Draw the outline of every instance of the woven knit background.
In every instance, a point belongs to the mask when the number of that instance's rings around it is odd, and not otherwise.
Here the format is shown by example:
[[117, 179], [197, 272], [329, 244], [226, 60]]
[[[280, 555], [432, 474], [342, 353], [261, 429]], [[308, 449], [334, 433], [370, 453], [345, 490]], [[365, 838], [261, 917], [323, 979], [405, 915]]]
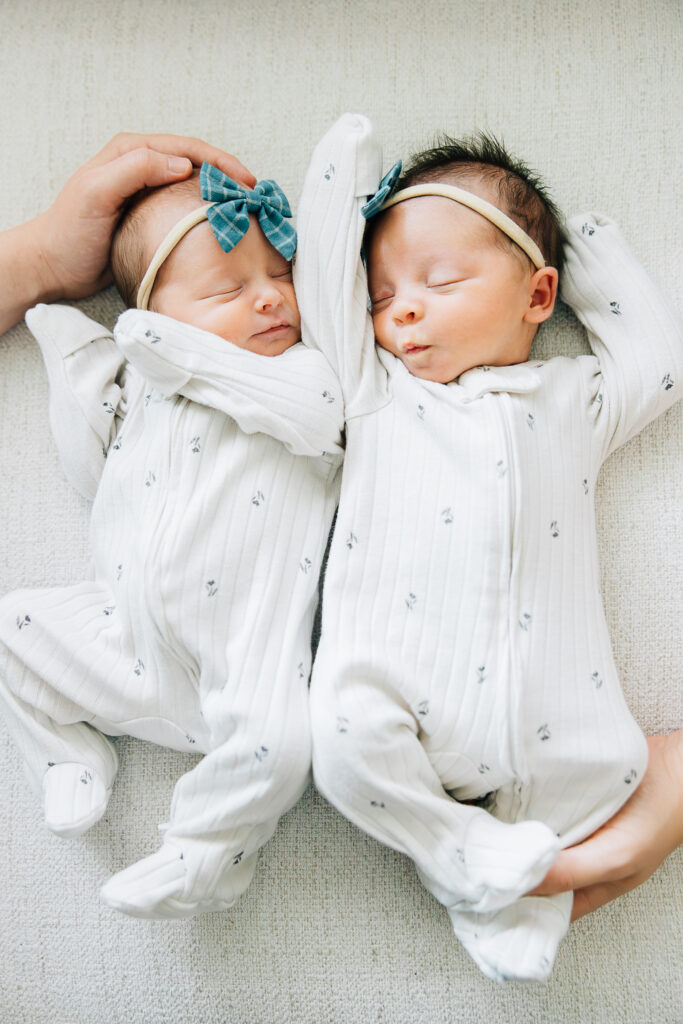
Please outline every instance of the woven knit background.
[[[476, 127], [490, 128], [545, 175], [566, 212], [595, 208], [616, 218], [641, 259], [681, 311], [683, 215], [681, 121], [681, 0], [345, 0], [0, 0], [0, 46], [2, 170], [0, 228], [12, 226], [46, 207], [71, 172], [120, 129], [196, 134], [237, 153], [258, 176], [274, 176], [295, 199], [312, 145], [343, 110], [363, 111], [374, 120], [385, 141], [385, 166], [443, 129], [457, 135]], [[356, 831], [311, 790], [283, 822], [263, 854], [251, 889], [232, 912], [184, 922], [143, 922], [123, 917], [99, 904], [98, 887], [111, 873], [157, 848], [174, 781], [192, 759], [131, 740], [120, 741], [122, 768], [107, 815], [87, 836], [69, 843], [46, 833], [4, 726], [0, 726], [0, 870], [5, 879], [0, 927], [0, 1018], [4, 1024], [444, 1024], [455, 1022], [591, 1024], [681, 1024], [683, 856], [676, 854], [640, 889], [574, 926], [547, 986], [498, 986], [482, 977], [453, 938], [445, 911], [421, 888], [409, 862]], [[682, 556], [683, 407], [679, 406], [610, 459], [600, 481], [598, 512], [605, 599], [617, 658], [629, 702], [645, 731], [665, 731], [683, 723]], [[88, 562], [88, 507], [64, 481], [48, 427], [46, 382], [37, 345], [21, 325], [0, 339], [0, 590], [79, 580]], [[583, 351], [586, 341], [563, 311], [539, 338], [536, 354], [558, 353], [557, 326], [571, 333], [562, 350]], [[113, 289], [81, 304], [87, 312], [113, 324], [121, 303]]]

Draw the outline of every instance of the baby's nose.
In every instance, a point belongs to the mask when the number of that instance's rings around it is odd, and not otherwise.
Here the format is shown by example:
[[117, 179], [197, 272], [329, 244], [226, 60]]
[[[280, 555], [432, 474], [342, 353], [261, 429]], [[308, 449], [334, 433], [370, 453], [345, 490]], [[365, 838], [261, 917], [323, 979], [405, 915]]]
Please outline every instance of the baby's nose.
[[272, 284], [266, 284], [258, 292], [256, 300], [256, 306], [258, 310], [264, 310], [276, 307], [282, 303], [283, 299], [279, 290]]
[[398, 323], [413, 323], [422, 319], [424, 312], [422, 305], [419, 301], [408, 299], [400, 299], [394, 303], [393, 316], [394, 320]]

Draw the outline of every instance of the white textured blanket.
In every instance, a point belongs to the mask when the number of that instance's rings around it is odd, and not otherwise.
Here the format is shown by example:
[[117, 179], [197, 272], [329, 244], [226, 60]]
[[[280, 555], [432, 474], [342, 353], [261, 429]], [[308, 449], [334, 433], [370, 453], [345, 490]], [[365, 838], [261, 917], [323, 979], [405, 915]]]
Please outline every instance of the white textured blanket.
[[[441, 128], [455, 135], [480, 127], [491, 129], [546, 177], [565, 212], [599, 208], [614, 218], [654, 279], [681, 303], [683, 215], [680, 95], [681, 8], [677, 0], [457, 0], [442, 2], [284, 0], [151, 0], [143, 6], [132, 0], [5, 0], [0, 6], [3, 166], [0, 229], [17, 223], [44, 208], [73, 170], [118, 130], [191, 132], [237, 153], [259, 177], [274, 176], [295, 200], [314, 143], [344, 109], [367, 112], [384, 138], [385, 164], [429, 142]], [[127, 738], [118, 743], [122, 768], [106, 817], [84, 838], [66, 843], [45, 832], [5, 728], [0, 725], [0, 845], [8, 895], [0, 929], [0, 1019], [8, 1024], [371, 1024], [451, 1024], [484, 1020], [515, 1024], [530, 1020], [567, 1024], [676, 1024], [680, 1021], [683, 930], [683, 856], [676, 854], [640, 889], [572, 927], [547, 987], [498, 986], [482, 977], [455, 940], [442, 909], [422, 888], [409, 862], [356, 830], [311, 791], [287, 817], [263, 852], [253, 885], [232, 911], [185, 922], [143, 922], [124, 918], [99, 903], [96, 892], [106, 877], [159, 846], [154, 822], [165, 820], [173, 784], [194, 759]], [[665, 731], [683, 723], [682, 542], [683, 409], [677, 406], [609, 459], [600, 477], [598, 509], [603, 588], [617, 664], [631, 709], [645, 731]], [[46, 379], [37, 345], [22, 325], [0, 339], [0, 589], [77, 581], [87, 569], [89, 506], [65, 481], [49, 430]], [[111, 326], [122, 305], [113, 289], [78, 305]], [[563, 309], [555, 323], [571, 336], [571, 354], [588, 350], [581, 332]], [[560, 352], [551, 323], [534, 349], [543, 358]]]

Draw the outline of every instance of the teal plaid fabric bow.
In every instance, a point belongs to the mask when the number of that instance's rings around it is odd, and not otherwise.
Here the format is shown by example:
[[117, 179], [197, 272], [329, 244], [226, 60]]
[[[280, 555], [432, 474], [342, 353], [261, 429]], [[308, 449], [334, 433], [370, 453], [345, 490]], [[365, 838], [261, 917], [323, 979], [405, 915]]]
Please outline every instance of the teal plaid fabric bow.
[[209, 208], [207, 215], [214, 234], [225, 253], [231, 251], [249, 230], [249, 213], [257, 213], [260, 226], [269, 242], [289, 261], [293, 256], [297, 245], [296, 230], [284, 219], [291, 217], [291, 210], [285, 194], [273, 180], [258, 181], [253, 190], [242, 187], [211, 164], [203, 162], [200, 173], [201, 198], [217, 204]]
[[397, 161], [390, 170], [381, 180], [376, 192], [361, 209], [362, 216], [368, 220], [377, 214], [386, 200], [388, 199], [394, 190], [401, 173], [402, 167], [402, 161]]

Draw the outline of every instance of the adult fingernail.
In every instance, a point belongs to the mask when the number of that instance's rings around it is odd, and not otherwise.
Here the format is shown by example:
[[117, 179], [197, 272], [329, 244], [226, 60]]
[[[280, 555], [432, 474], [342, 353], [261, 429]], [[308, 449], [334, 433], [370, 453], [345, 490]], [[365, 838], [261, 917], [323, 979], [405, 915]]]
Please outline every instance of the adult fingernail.
[[176, 174], [186, 174], [191, 167], [191, 162], [189, 159], [176, 156], [168, 156], [168, 168], [171, 173]]

